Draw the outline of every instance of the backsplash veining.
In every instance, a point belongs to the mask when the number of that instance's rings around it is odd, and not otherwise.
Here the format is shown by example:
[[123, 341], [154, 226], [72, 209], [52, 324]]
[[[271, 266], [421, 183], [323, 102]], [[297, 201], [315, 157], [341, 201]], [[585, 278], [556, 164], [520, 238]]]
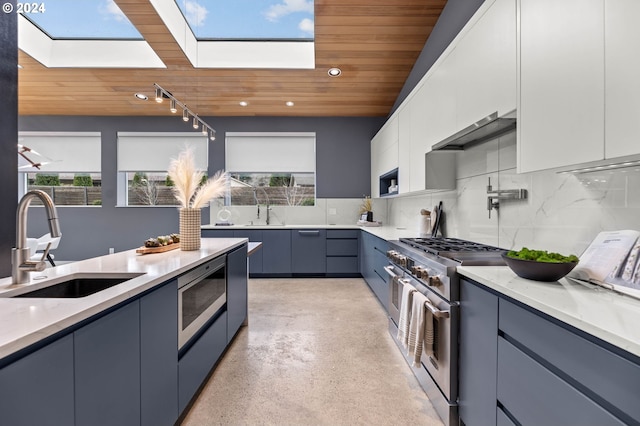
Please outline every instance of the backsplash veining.
[[[581, 174], [561, 174], [551, 171], [517, 174], [515, 132], [472, 148], [458, 154], [457, 190], [388, 199], [387, 209], [388, 225], [406, 228], [417, 233], [420, 208], [430, 209], [442, 199], [446, 217], [444, 231], [446, 236], [462, 238], [507, 248], [519, 249], [524, 246], [533, 248], [580, 254], [600, 231], [624, 229], [640, 229], [640, 167]], [[527, 189], [529, 197], [525, 200], [513, 200], [501, 201], [499, 209], [488, 213], [486, 189], [489, 176], [494, 189]]]

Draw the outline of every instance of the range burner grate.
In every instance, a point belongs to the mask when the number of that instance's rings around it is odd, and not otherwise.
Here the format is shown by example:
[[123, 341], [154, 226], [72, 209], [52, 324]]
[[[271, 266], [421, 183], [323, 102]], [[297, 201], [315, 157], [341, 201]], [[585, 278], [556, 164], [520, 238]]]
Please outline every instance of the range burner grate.
[[452, 259], [460, 262], [464, 264], [472, 261], [477, 264], [485, 263], [481, 260], [486, 260], [488, 264], [502, 264], [501, 254], [507, 251], [501, 248], [455, 238], [440, 237], [438, 238], [401, 238], [400, 242], [407, 244], [415, 248], [434, 255]]

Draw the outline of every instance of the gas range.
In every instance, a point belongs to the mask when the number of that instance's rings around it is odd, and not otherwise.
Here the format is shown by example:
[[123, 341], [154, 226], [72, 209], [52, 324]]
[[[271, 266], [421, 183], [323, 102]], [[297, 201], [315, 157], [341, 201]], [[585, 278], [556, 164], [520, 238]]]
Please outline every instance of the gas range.
[[508, 251], [501, 248], [455, 238], [450, 238], [441, 237], [437, 238], [401, 238], [400, 242], [432, 255], [447, 258], [468, 266], [479, 266], [504, 265], [505, 263], [501, 255]]

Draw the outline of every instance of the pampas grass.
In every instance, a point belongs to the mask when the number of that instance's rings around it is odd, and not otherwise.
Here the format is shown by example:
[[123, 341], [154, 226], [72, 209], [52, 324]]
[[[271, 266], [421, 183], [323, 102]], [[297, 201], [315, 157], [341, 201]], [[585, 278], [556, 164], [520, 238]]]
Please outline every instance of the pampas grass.
[[222, 171], [218, 171], [212, 178], [208, 179], [204, 184], [200, 185], [205, 176], [203, 172], [196, 169], [193, 151], [191, 148], [187, 148], [179, 154], [178, 158], [171, 160], [168, 170], [168, 175], [174, 183], [173, 191], [176, 198], [182, 208], [202, 208], [212, 199], [220, 196], [225, 192], [226, 178], [226, 174]]

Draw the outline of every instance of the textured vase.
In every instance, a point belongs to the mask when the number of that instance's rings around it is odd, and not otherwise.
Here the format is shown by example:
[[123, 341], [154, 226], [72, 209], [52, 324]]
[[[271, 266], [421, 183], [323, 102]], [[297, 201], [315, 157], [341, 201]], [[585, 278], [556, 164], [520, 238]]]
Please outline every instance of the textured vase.
[[180, 218], [180, 248], [184, 251], [188, 251], [199, 250], [201, 245], [201, 210], [196, 208], [182, 208], [179, 210]]

